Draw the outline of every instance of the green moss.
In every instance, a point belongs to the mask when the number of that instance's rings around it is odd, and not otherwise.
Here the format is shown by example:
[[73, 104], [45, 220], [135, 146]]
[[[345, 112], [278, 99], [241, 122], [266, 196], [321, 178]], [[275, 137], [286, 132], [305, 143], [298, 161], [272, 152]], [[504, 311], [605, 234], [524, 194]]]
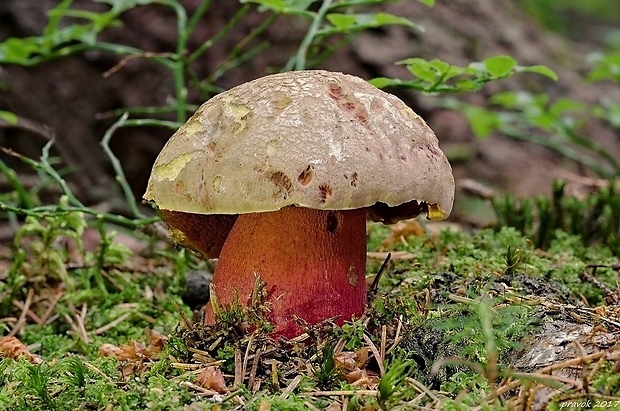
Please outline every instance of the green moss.
[[[525, 336], [533, 335], [548, 315], [542, 306], [519, 303], [518, 297], [534, 296], [577, 305], [583, 296], [594, 305], [603, 303], [606, 291], [583, 276], [584, 272], [592, 274], [591, 264], [597, 264], [596, 277], [605, 287], [612, 288], [619, 281], [613, 254], [606, 246], [586, 247], [579, 237], [556, 232], [547, 251], [535, 250], [528, 239], [514, 228], [473, 232], [443, 231], [437, 235], [414, 236], [393, 243], [394, 250], [387, 250], [380, 244], [391, 232], [387, 227], [371, 224], [368, 231], [369, 249], [385, 251], [406, 251], [413, 254], [413, 259], [391, 262], [384, 273], [366, 321], [360, 319], [318, 332], [324, 344], [335, 346], [340, 340], [346, 352], [366, 347], [369, 336], [379, 348], [381, 331], [385, 327], [389, 340], [400, 326], [403, 342], [388, 354], [388, 360], [401, 358], [413, 366], [410, 375], [435, 390], [441, 389], [440, 401], [445, 410], [479, 405], [490, 389], [484, 371], [497, 362], [499, 374], [506, 369], [519, 351]], [[239, 404], [229, 399], [220, 404], [209, 398], [201, 398], [182, 381], [195, 382], [195, 374], [174, 368], [172, 361], [194, 361], [189, 349], [208, 329], [187, 334], [179, 331], [180, 316], [174, 303], [179, 297], [181, 281], [175, 273], [177, 264], [186, 265], [188, 261], [169, 252], [170, 260], [161, 260], [157, 275], [127, 271], [112, 271], [116, 285], [106, 282], [107, 294], [103, 299], [98, 288], [77, 289], [66, 293], [55, 308], [60, 318], [42, 327], [28, 322], [20, 339], [45, 360], [44, 365], [34, 365], [22, 360], [0, 359], [0, 404], [10, 410], [76, 409], [83, 405], [95, 409], [103, 409], [109, 404], [120, 410], [175, 410], [191, 404], [192, 409], [235, 409]], [[257, 410], [263, 401], [275, 409], [307, 409], [307, 402], [322, 410], [338, 398], [309, 397], [303, 393], [324, 388], [355, 390], [354, 386], [331, 378], [337, 375], [320, 348], [302, 345], [277, 350], [278, 387], [272, 387], [267, 373], [259, 391], [252, 395], [243, 385], [236, 395], [243, 397], [246, 409]], [[142, 372], [122, 374], [123, 364], [114, 359], [98, 357], [99, 346], [107, 343], [117, 345], [145, 340], [145, 328], [154, 328], [164, 334], [174, 334], [158, 359], [145, 362]], [[235, 335], [215, 330], [226, 338], [213, 351], [214, 360], [223, 360], [222, 370], [231, 375], [235, 372], [235, 349], [245, 352], [247, 340], [234, 344]], [[607, 364], [594, 375], [592, 386], [607, 391], [610, 396], [618, 395], [619, 385], [611, 364]], [[280, 392], [298, 372], [304, 373], [303, 360], [309, 360], [322, 377], [306, 375], [295, 391], [283, 399]], [[383, 404], [392, 406], [415, 397], [413, 388], [403, 379], [393, 393], [382, 397]], [[86, 343], [73, 330], [65, 316], [73, 317], [85, 305], [85, 322], [90, 341]], [[379, 405], [377, 397], [350, 396], [351, 409]], [[97, 335], [93, 331], [121, 317], [125, 320]], [[84, 273], [76, 273], [77, 283], [89, 281]], [[155, 298], [144, 290], [163, 289]], [[368, 268], [371, 273], [378, 263], [370, 261]], [[183, 314], [192, 317], [186, 306]]]

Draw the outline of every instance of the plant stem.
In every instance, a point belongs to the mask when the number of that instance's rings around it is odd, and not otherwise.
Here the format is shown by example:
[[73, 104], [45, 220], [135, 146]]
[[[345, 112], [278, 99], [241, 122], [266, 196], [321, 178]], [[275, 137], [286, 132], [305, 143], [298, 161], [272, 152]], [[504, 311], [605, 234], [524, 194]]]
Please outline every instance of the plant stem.
[[5, 175], [9, 184], [11, 185], [17, 194], [19, 201], [24, 207], [28, 208], [32, 208], [34, 205], [30, 194], [27, 189], [23, 186], [17, 177], [16, 172], [11, 168], [7, 166], [5, 162], [0, 159], [0, 173]]
[[[333, 0], [324, 0], [320, 8], [316, 14], [309, 29], [301, 43], [294, 60], [294, 70], [304, 70], [306, 67], [307, 56], [309, 48], [312, 44], [317, 35], [321, 25], [324, 21], [327, 13], [330, 9]], [[287, 69], [291, 69], [288, 66]]]
[[45, 145], [42, 150], [41, 162], [37, 162], [26, 157], [21, 157], [25, 162], [35, 168], [43, 171], [53, 179], [59, 186], [71, 204], [78, 207], [84, 207], [81, 201], [77, 199], [69, 187], [67, 183], [49, 162], [49, 151], [55, 140], [52, 138]]
[[610, 178], [617, 174], [602, 165], [598, 160], [586, 154], [579, 152], [566, 144], [562, 142], [555, 142], [551, 139], [533, 134], [525, 134], [516, 128], [505, 126], [507, 127], [500, 127], [499, 131], [503, 134], [513, 139], [532, 142], [548, 148], [558, 153], [567, 158], [585, 166], [604, 178]]
[[191, 63], [195, 62], [204, 52], [229, 33], [237, 24], [249, 11], [249, 7], [250, 6], [246, 5], [239, 9], [227, 24], [216, 34], [208, 40], [201, 44], [195, 51], [191, 53], [187, 59], [188, 62]]
[[201, 18], [206, 12], [209, 8], [211, 6], [212, 0], [203, 0], [194, 13], [187, 24], [185, 28], [185, 33], [188, 38], [194, 31]]
[[122, 124], [122, 127], [143, 127], [148, 126], [163, 127], [171, 129], [176, 131], [183, 123], [175, 121], [171, 121], [152, 119], [146, 118], [144, 119], [129, 119]]
[[[176, 105], [170, 104], [172, 105], [156, 106], [137, 106], [129, 107], [108, 111], [97, 115], [97, 119], [103, 119], [121, 116], [126, 112], [130, 114], [139, 115], [153, 115], [171, 113], [176, 112], [177, 108]], [[187, 113], [192, 113], [198, 109], [198, 105], [186, 105]], [[152, 124], [155, 125], [167, 127], [168, 123], [173, 124], [179, 124], [175, 127], [180, 127], [181, 123], [175, 122], [165, 122], [162, 124]], [[128, 123], [135, 120], [128, 120], [124, 126], [128, 126]], [[153, 120], [152, 118], [147, 120]]]
[[269, 27], [279, 15], [274, 13], [262, 23], [254, 29], [234, 46], [224, 61], [221, 62], [211, 73], [208, 78], [208, 82], [212, 83], [220, 77], [224, 73], [230, 69], [237, 66], [250, 59], [268, 47], [268, 42], [265, 41], [256, 46], [244, 53], [241, 53], [242, 49], [252, 40]]
[[132, 190], [127, 181], [121, 164], [110, 148], [109, 143], [115, 131], [127, 121], [128, 113], [125, 113], [106, 131], [100, 144], [108, 157], [112, 165], [115, 172], [115, 179], [120, 185], [128, 205], [134, 217], [139, 218], [145, 217], [139, 210], [135, 197]]
[[80, 212], [100, 218], [108, 222], [114, 223], [132, 229], [136, 229], [150, 225], [161, 220], [157, 216], [134, 219], [129, 218], [119, 215], [109, 213], [83, 206], [76, 206], [62, 207], [58, 205], [49, 205], [36, 207], [27, 209], [13, 206], [0, 201], [0, 210], [12, 212], [20, 215], [31, 216], [38, 218], [49, 216], [56, 216], [61, 213], [67, 213]]
[[176, 1], [170, 1], [166, 4], [175, 11], [177, 18], [177, 41], [176, 54], [171, 69], [173, 74], [173, 78], [175, 91], [177, 122], [184, 123], [186, 119], [187, 90], [185, 78], [185, 73], [187, 62], [185, 55], [188, 37], [190, 33], [187, 29], [187, 15], [185, 9]]
[[83, 43], [71, 45], [49, 52], [44, 55], [33, 57], [20, 64], [25, 67], [32, 67], [56, 58], [64, 57], [85, 51], [97, 50], [110, 52], [119, 55], [132, 56], [150, 59], [168, 68], [172, 67], [174, 62], [168, 58], [164, 57], [161, 53], [149, 53], [137, 48], [118, 44], [102, 42], [97, 42], [94, 44], [83, 44]]

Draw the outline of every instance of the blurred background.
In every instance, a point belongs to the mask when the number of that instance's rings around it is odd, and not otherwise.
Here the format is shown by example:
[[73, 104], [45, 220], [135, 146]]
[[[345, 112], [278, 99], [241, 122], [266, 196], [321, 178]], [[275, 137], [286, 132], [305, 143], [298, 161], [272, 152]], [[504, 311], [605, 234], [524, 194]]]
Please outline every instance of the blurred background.
[[[50, 154], [77, 197], [86, 204], [119, 214], [129, 213], [122, 192], [115, 181], [115, 171], [100, 143], [107, 130], [129, 109], [129, 119], [156, 118], [153, 122], [118, 129], [109, 143], [137, 197], [141, 197], [155, 157], [172, 133], [175, 124], [215, 93], [263, 75], [289, 68], [324, 2], [256, 2], [183, 0], [178, 2], [106, 1], [3, 0], [0, 4], [0, 112], [0, 146], [31, 158], [39, 158], [44, 146], [52, 137], [56, 139]], [[354, 2], [362, 6], [343, 8], [340, 13], [384, 12], [416, 24], [384, 24], [346, 30], [315, 38], [306, 67], [346, 72], [368, 79], [379, 77], [412, 79], [408, 67], [394, 63], [407, 58], [438, 59], [460, 67], [497, 55], [510, 55], [520, 66], [543, 65], [557, 73], [557, 81], [531, 72], [487, 83], [481, 91], [456, 93], [425, 93], [404, 87], [386, 89], [398, 95], [430, 124], [453, 165], [458, 187], [457, 208], [452, 220], [487, 225], [490, 215], [475, 216], [479, 202], [467, 200], [468, 196], [485, 197], [486, 189], [525, 197], [551, 192], [552, 182], [557, 177], [587, 187], [598, 187], [619, 174], [620, 144], [620, 9], [616, 0], [509, 0], [498, 2], [483, 0], [439, 0], [431, 7], [415, 0]], [[0, 158], [7, 168], [14, 169], [26, 188], [41, 184], [38, 173], [13, 154], [2, 152]], [[179, 9], [171, 3], [182, 7], [192, 26], [183, 42], [179, 42]], [[182, 111], [178, 111], [179, 75], [184, 75], [188, 93]], [[52, 186], [40, 188], [39, 195], [52, 201], [58, 194]], [[7, 193], [12, 189], [6, 175], [0, 173], [0, 191]], [[180, 72], [173, 69], [180, 55], [189, 56]], [[279, 11], [268, 4], [295, 5]], [[116, 9], [113, 22], [102, 17]], [[62, 31], [75, 26], [89, 26], [81, 30]], [[202, 14], [195, 22], [190, 19], [198, 11]]]

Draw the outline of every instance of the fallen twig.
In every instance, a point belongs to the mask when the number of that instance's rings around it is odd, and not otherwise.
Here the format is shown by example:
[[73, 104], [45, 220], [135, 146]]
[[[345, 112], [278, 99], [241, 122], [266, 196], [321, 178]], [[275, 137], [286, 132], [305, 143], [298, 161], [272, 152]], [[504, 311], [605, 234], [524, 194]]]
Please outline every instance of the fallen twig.
[[30, 288], [28, 291], [25, 302], [23, 306], [22, 311], [13, 329], [7, 335], [8, 337], [12, 337], [16, 335], [25, 326], [26, 322], [26, 317], [33, 299], [34, 295], [34, 289]]

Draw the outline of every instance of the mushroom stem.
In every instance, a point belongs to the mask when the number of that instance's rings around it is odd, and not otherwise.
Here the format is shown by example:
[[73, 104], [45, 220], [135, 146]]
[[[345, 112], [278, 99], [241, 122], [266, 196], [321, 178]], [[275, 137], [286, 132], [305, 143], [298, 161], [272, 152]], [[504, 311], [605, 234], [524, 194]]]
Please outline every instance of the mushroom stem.
[[[239, 216], [223, 246], [213, 278], [213, 285], [220, 303], [225, 306], [231, 303], [236, 289], [241, 303], [249, 304], [256, 274], [260, 274], [262, 281], [266, 283], [267, 305], [270, 311], [269, 318], [274, 327], [273, 335], [291, 338], [303, 332], [295, 321], [295, 315], [313, 325], [330, 317], [338, 317], [337, 324], [362, 314], [366, 303], [365, 265], [366, 257], [366, 226], [364, 209], [341, 211], [316, 210], [298, 207], [288, 207], [274, 212], [244, 214]], [[212, 310], [209, 304], [206, 316], [207, 323], [214, 323]]]

